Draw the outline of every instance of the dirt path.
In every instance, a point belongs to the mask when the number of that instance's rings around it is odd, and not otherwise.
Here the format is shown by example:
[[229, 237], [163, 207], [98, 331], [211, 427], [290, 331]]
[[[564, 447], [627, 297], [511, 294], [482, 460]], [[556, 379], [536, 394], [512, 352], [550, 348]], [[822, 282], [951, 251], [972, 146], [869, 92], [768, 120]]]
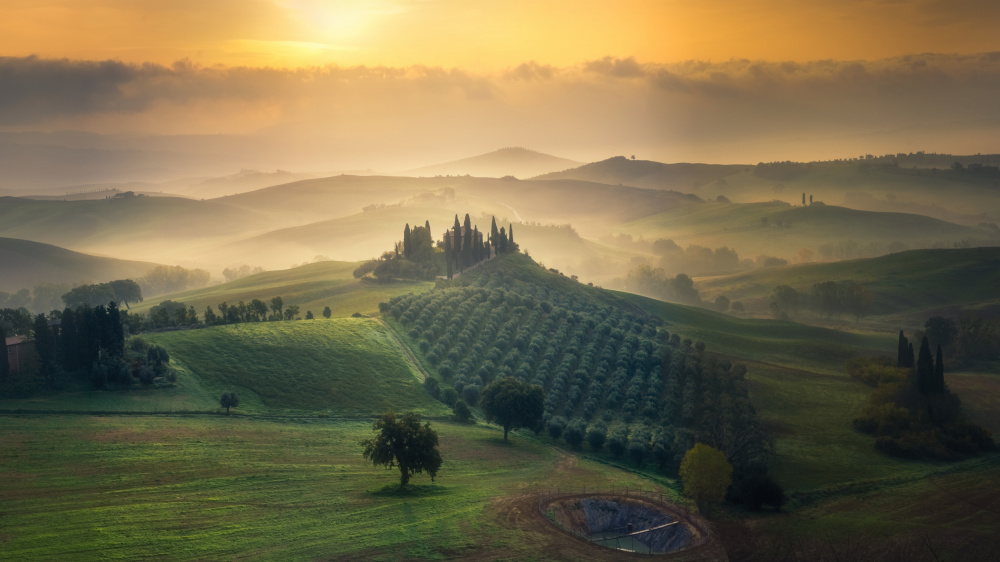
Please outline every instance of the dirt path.
[[412, 351], [405, 343], [397, 332], [386, 322], [379, 317], [375, 320], [380, 323], [387, 331], [395, 344], [399, 349], [404, 358], [412, 365], [414, 369], [419, 381], [422, 382], [431, 376], [422, 366]]

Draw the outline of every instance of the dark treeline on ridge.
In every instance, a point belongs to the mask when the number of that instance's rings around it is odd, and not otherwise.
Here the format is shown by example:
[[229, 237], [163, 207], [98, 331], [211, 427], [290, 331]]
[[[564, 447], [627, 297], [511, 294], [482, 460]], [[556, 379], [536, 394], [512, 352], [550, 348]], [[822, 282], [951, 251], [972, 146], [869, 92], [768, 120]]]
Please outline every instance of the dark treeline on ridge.
[[453, 226], [445, 231], [440, 239], [435, 242], [428, 220], [424, 225], [411, 228], [409, 224], [405, 224], [402, 240], [396, 242], [393, 249], [385, 251], [380, 257], [365, 262], [354, 271], [354, 278], [370, 277], [378, 280], [409, 279], [430, 280], [440, 276], [450, 279], [477, 264], [502, 254], [518, 251], [518, 246], [514, 241], [512, 225], [498, 229], [495, 216], [492, 220], [491, 232], [485, 234], [472, 224], [470, 215], [466, 212], [463, 224], [456, 213]]

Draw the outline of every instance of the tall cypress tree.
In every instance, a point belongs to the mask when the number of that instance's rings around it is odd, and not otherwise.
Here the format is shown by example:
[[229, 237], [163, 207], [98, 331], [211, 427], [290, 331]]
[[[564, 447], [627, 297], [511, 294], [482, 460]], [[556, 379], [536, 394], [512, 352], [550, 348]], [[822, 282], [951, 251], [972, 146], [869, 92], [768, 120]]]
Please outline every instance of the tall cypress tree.
[[6, 343], [6, 332], [4, 327], [0, 324], [0, 345], [2, 345], [2, 350], [0, 350], [0, 380], [6, 380], [9, 375], [9, 362], [8, 351]]
[[915, 354], [912, 342], [908, 342], [907, 347], [907, 352], [905, 357], [906, 361], [905, 368], [913, 368], [915, 364]]
[[472, 228], [470, 215], [466, 213], [464, 221], [463, 243], [462, 248], [463, 265], [467, 266], [472, 263]]
[[502, 226], [499, 232], [499, 237], [497, 249], [497, 253], [500, 254], [506, 253], [507, 249], [507, 238], [505, 230]]
[[52, 332], [48, 324], [48, 320], [44, 314], [38, 314], [35, 319], [33, 325], [33, 336], [36, 349], [38, 354], [40, 366], [40, 375], [46, 383], [50, 383], [55, 373], [56, 356], [55, 347], [55, 340]]
[[481, 254], [481, 244], [479, 239], [478, 226], [476, 226], [473, 231], [473, 237], [472, 235], [473, 245], [473, 259], [474, 263], [478, 263], [482, 259]]
[[492, 222], [490, 234], [491, 239], [494, 240], [496, 239], [499, 233], [499, 231], [497, 227], [495, 216], [492, 217]]
[[904, 334], [903, 330], [900, 329], [897, 350], [897, 367], [906, 367], [906, 358], [908, 351], [908, 342]]
[[63, 312], [61, 318], [61, 341], [63, 365], [64, 369], [70, 372], [76, 371], [79, 367], [79, 358], [78, 341], [79, 337], [76, 318], [76, 314], [68, 306]]
[[446, 231], [445, 238], [445, 257], [447, 272], [447, 279], [451, 280], [453, 277], [452, 256], [451, 239], [451, 235], [450, 237]]
[[407, 223], [404, 230], [403, 237], [403, 254], [404, 258], [409, 259], [411, 255], [412, 250], [412, 246], [411, 231], [408, 223]]
[[945, 388], [944, 379], [944, 372], [942, 348], [940, 344], [937, 347], [935, 367], [934, 378], [933, 392], [940, 393], [944, 392]]
[[918, 389], [921, 394], [927, 394], [933, 391], [933, 381], [935, 369], [934, 360], [931, 354], [929, 343], [925, 336], [922, 340], [917, 361], [916, 373]]
[[510, 224], [509, 227], [508, 231], [509, 239], [509, 245], [512, 250], [514, 246], [513, 228], [512, 224]]
[[[116, 357], [120, 357], [124, 355], [124, 329], [121, 318], [120, 310], [115, 302], [111, 302], [108, 306], [107, 313], [107, 327], [109, 332], [108, 349], [109, 353]], [[193, 322], [197, 320], [197, 315], [193, 313], [193, 317], [189, 318], [187, 322]]]

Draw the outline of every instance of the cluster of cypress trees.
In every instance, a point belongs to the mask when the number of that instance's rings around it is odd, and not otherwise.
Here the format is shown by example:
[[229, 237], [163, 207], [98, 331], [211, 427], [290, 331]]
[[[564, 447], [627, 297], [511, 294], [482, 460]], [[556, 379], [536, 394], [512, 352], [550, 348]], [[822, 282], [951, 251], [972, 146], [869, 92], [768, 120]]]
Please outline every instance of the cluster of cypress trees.
[[446, 231], [444, 238], [444, 248], [447, 266], [447, 278], [452, 280], [455, 270], [462, 272], [465, 268], [498, 255], [518, 251], [518, 246], [514, 241], [512, 224], [506, 229], [502, 227], [498, 229], [495, 217], [492, 218], [491, 230], [488, 236], [484, 239], [477, 226], [472, 227], [470, 214], [466, 213], [464, 219], [464, 224], [460, 221], [456, 213], [453, 228]]
[[922, 339], [920, 350], [915, 363], [913, 344], [909, 342], [901, 329], [899, 336], [897, 354], [897, 367], [915, 369], [915, 377], [914, 381], [917, 389], [921, 394], [937, 394], [945, 392], [944, 371], [944, 362], [941, 344], [937, 345], [936, 358], [932, 357], [929, 341], [925, 335]]

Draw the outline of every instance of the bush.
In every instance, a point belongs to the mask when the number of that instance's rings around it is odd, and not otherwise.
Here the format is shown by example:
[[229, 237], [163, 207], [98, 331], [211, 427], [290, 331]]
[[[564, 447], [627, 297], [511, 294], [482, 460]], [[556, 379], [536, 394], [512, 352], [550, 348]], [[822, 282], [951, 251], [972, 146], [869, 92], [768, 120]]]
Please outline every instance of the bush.
[[457, 391], [453, 388], [446, 388], [441, 392], [440, 401], [445, 404], [452, 407], [455, 405], [459, 398]]
[[547, 431], [550, 437], [554, 439], [558, 439], [562, 436], [563, 432], [566, 427], [566, 420], [560, 416], [555, 416], [549, 420], [547, 427]]
[[766, 467], [757, 465], [748, 468], [735, 474], [731, 485], [726, 495], [727, 501], [743, 505], [753, 511], [760, 511], [763, 505], [769, 505], [779, 512], [785, 501], [783, 489], [773, 479]]
[[600, 451], [603, 447], [607, 437], [607, 429], [604, 423], [600, 421], [597, 421], [589, 427], [586, 433], [586, 439], [591, 448], [596, 451]]
[[575, 449], [579, 449], [584, 440], [586, 429], [585, 423], [580, 418], [575, 418], [566, 428], [563, 436], [567, 444], [568, 444]]
[[470, 405], [475, 405], [478, 403], [481, 390], [480, 386], [475, 384], [469, 384], [463, 388], [462, 395], [466, 402]]
[[453, 413], [457, 421], [466, 423], [472, 420], [472, 413], [465, 401], [461, 399], [457, 399], [453, 408]]
[[440, 397], [441, 392], [439, 383], [436, 379], [432, 377], [428, 377], [424, 382], [425, 389], [429, 395], [436, 399]]
[[617, 425], [612, 427], [608, 433], [607, 438], [606, 446], [613, 457], [618, 458], [622, 457], [625, 453], [627, 449], [627, 442], [628, 442], [626, 429], [622, 425]]

